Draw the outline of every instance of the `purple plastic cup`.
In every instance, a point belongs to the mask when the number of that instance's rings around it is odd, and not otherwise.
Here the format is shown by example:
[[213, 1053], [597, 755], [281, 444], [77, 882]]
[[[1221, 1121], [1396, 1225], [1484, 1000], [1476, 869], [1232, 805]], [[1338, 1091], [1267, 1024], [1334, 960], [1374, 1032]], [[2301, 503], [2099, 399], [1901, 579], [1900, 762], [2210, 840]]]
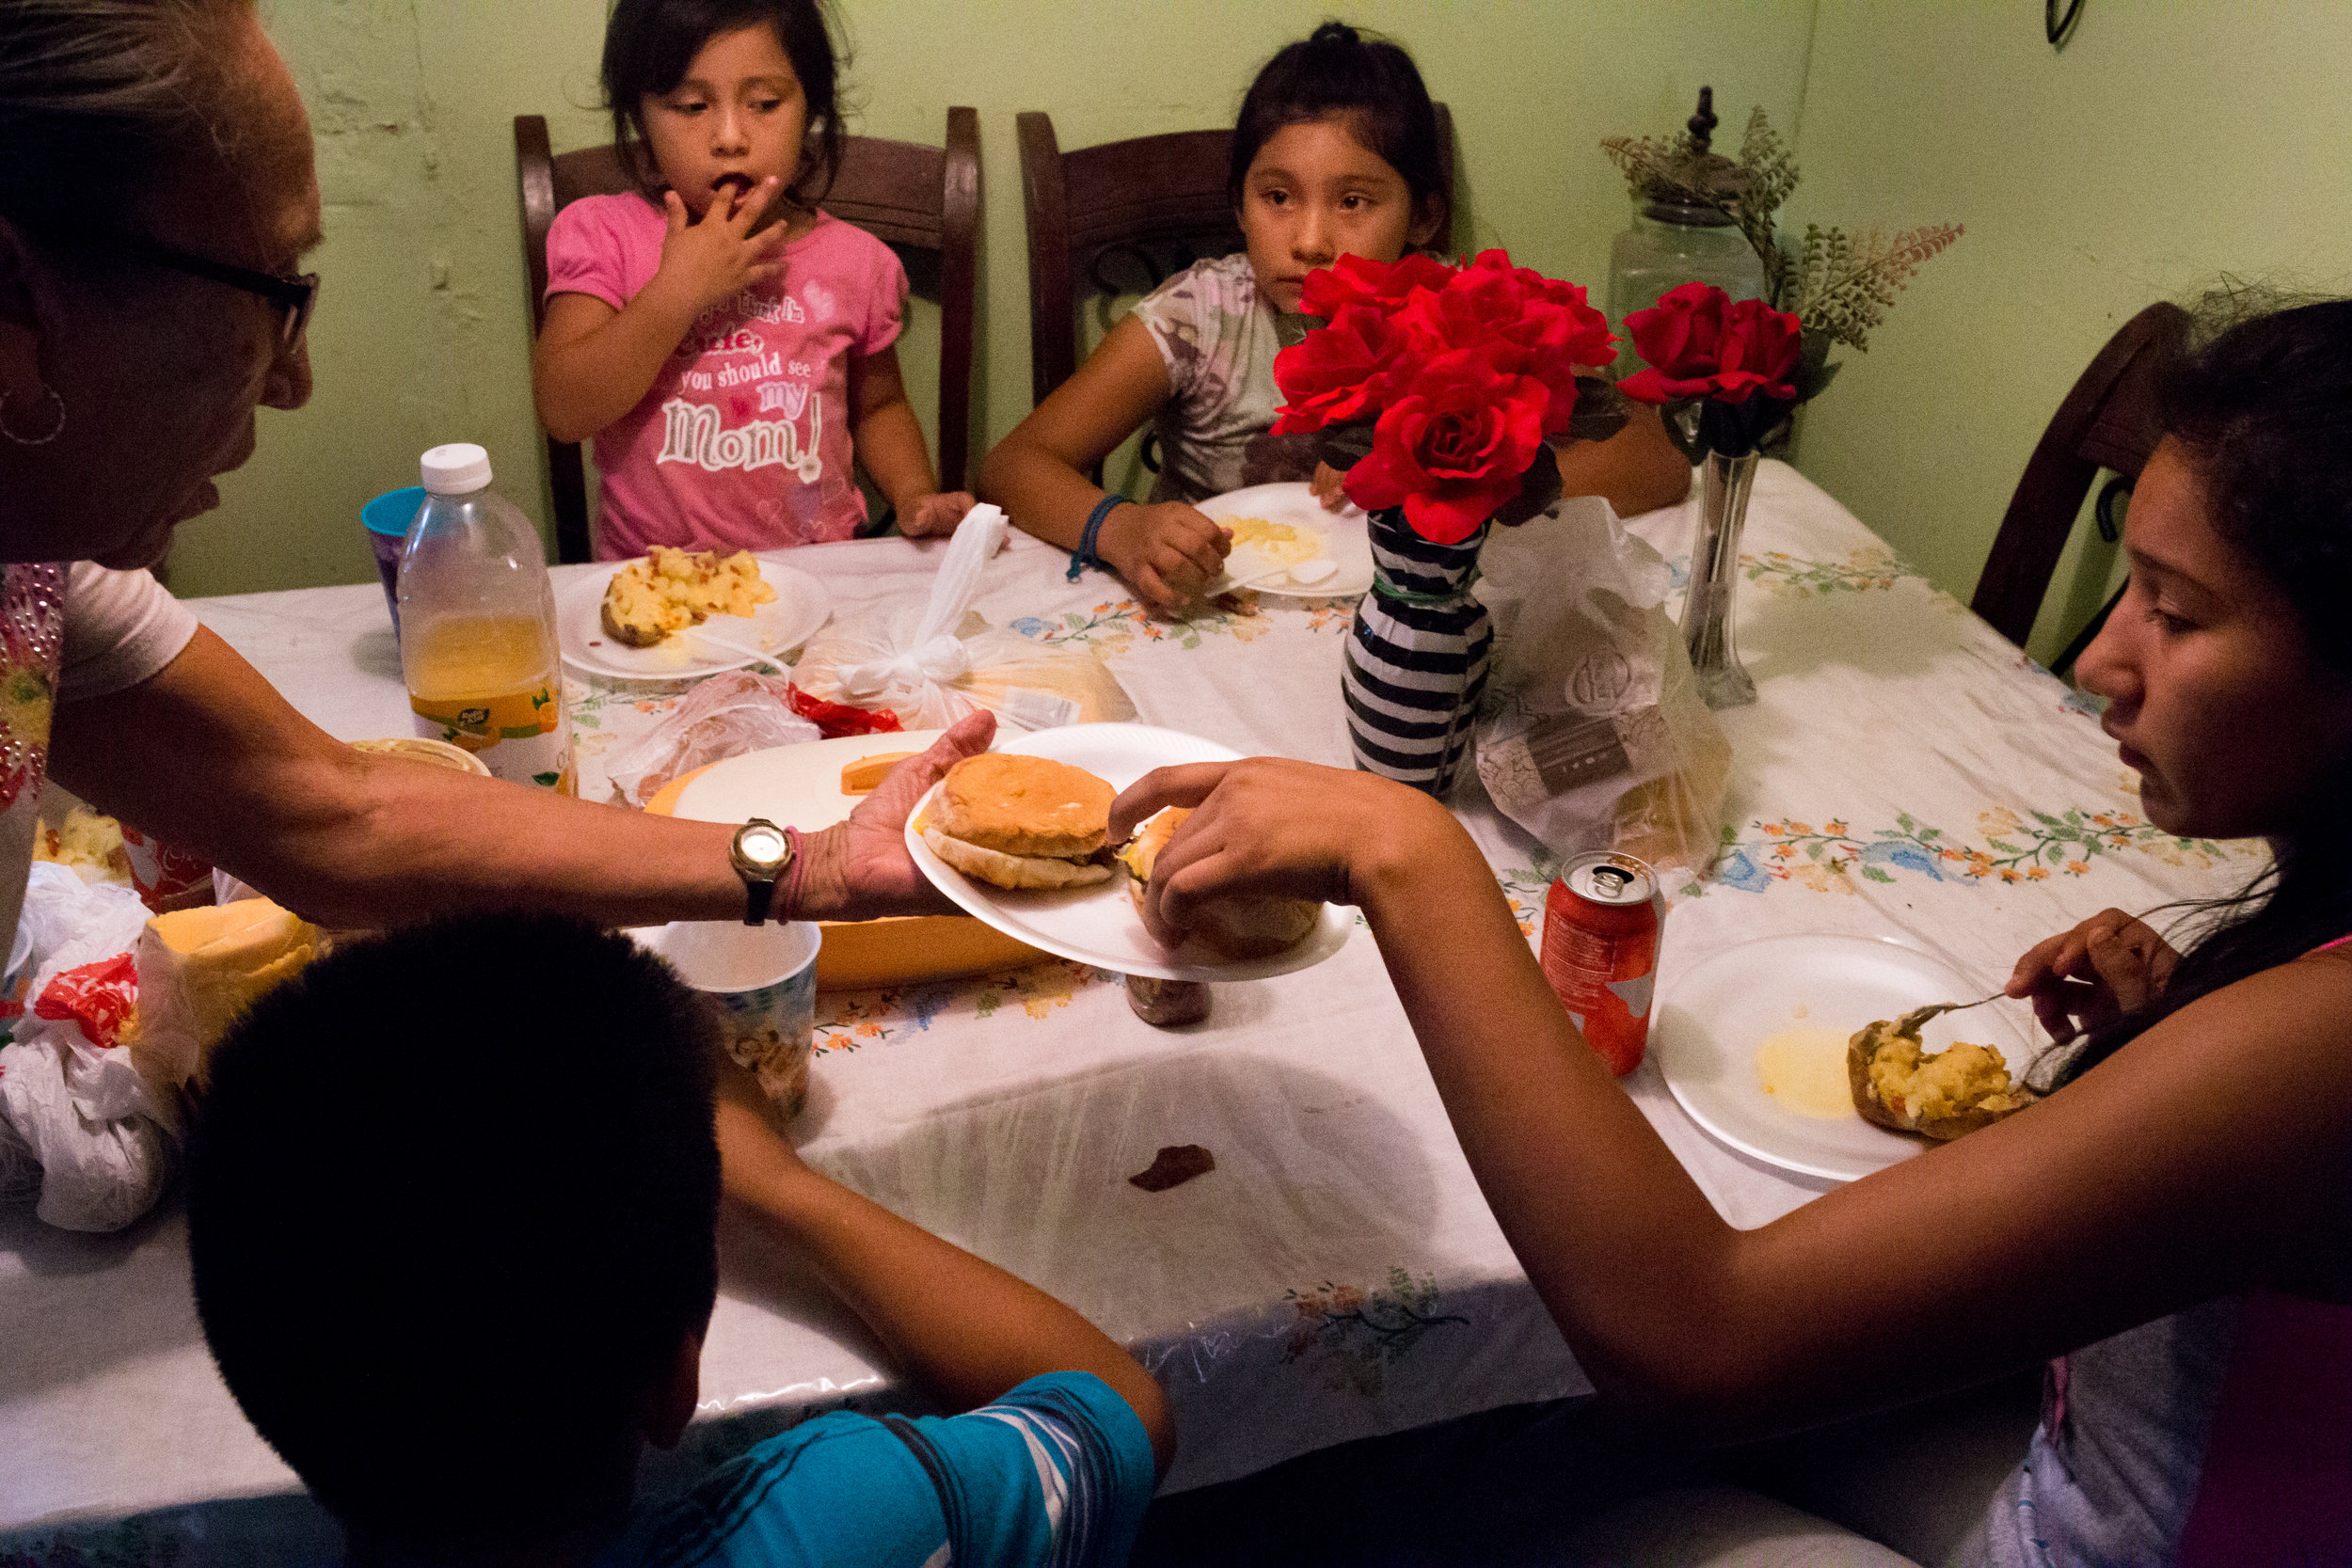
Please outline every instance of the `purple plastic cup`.
[[427, 496], [421, 486], [409, 486], [382, 494], [362, 506], [362, 523], [368, 532], [397, 639], [399, 631], [398, 579], [399, 560], [406, 533]]

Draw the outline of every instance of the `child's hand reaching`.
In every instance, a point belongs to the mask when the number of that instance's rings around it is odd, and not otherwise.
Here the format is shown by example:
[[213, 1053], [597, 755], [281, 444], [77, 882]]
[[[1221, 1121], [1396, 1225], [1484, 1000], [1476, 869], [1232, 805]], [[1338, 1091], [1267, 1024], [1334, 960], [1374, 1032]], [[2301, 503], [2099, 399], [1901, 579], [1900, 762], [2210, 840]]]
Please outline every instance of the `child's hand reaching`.
[[977, 502], [976, 497], [965, 491], [923, 494], [897, 504], [898, 521], [901, 534], [912, 538], [943, 536], [953, 532], [962, 518]]
[[771, 176], [737, 199], [723, 192], [715, 197], [699, 221], [692, 220], [682, 199], [674, 189], [663, 194], [667, 228], [656, 281], [666, 279], [697, 315], [754, 285], [779, 276], [785, 267], [779, 254], [787, 238], [789, 226], [782, 221], [755, 235], [753, 227], [777, 196], [781, 182]]
[[716, 1095], [716, 1132], [721, 1160], [723, 1191], [733, 1197], [751, 1198], [772, 1191], [775, 1181], [791, 1180], [804, 1170], [780, 1110], [761, 1087], [755, 1073], [733, 1059], [723, 1044], [712, 1045]]
[[1338, 512], [1349, 503], [1343, 488], [1345, 473], [1325, 463], [1319, 463], [1310, 483], [1311, 491], [1323, 509], [1328, 512]]
[[1097, 540], [1097, 554], [1127, 583], [1152, 614], [1173, 618], [1199, 594], [1199, 590], [1221, 572], [1232, 546], [1232, 533], [1188, 504], [1170, 502], [1149, 505], [1130, 503], [1114, 509], [1104, 520]]

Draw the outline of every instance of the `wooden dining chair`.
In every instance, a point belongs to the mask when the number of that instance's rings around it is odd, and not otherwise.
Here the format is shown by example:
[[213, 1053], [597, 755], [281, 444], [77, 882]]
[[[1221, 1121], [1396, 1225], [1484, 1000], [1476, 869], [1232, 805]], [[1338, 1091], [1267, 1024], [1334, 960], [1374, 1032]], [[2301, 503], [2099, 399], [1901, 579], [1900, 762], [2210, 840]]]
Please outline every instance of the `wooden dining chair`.
[[[1028, 245], [1033, 398], [1040, 403], [1075, 371], [1078, 360], [1077, 310], [1083, 298], [1146, 293], [1196, 261], [1228, 255], [1243, 245], [1227, 183], [1232, 141], [1231, 130], [1169, 133], [1062, 152], [1049, 114], [1032, 110], [1016, 116]], [[1432, 248], [1451, 253], [1454, 134], [1448, 105], [1435, 105], [1449, 224]]]
[[[2130, 489], [2160, 438], [2156, 388], [2164, 367], [2185, 341], [2190, 318], [2176, 305], [2161, 301], [2139, 311], [2112, 337], [2071, 388], [2038, 443], [2015, 491], [1970, 602], [1972, 610], [2014, 643], [2024, 645], [2034, 625], [2056, 567], [2092, 483], [2102, 468], [2117, 476], [2103, 491], [2097, 512], [2101, 531], [2113, 540], [2112, 502]], [[2114, 606], [2112, 599], [2051, 668], [2062, 673], [2089, 642]]]
[[[937, 431], [939, 475], [943, 491], [964, 489], [968, 467], [979, 199], [978, 120], [975, 108], [948, 108], [945, 148], [865, 136], [847, 137], [841, 170], [820, 204], [831, 214], [865, 230], [900, 252], [915, 292], [935, 295], [942, 311]], [[545, 321], [548, 233], [560, 209], [581, 197], [636, 190], [614, 148], [607, 144], [553, 156], [544, 116], [524, 114], [514, 119], [522, 230], [534, 340]], [[584, 471], [580, 446], [548, 437], [559, 561], [572, 562], [591, 559]]]

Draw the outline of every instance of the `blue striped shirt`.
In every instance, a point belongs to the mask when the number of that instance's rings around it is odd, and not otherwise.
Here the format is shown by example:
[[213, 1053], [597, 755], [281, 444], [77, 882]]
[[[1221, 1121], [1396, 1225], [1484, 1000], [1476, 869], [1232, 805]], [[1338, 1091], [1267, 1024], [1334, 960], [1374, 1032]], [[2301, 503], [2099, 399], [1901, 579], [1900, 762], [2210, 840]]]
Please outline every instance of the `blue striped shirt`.
[[950, 1418], [829, 1415], [780, 1434], [721, 1467], [685, 1497], [637, 1511], [621, 1538], [597, 1558], [597, 1568], [778, 1568], [852, 1563], [882, 1568], [972, 1568], [987, 1564], [1114, 1568], [1125, 1562], [1155, 1482], [1148, 1436], [1130, 1405], [1092, 1374], [1064, 1372], [1030, 1379], [985, 1407]]

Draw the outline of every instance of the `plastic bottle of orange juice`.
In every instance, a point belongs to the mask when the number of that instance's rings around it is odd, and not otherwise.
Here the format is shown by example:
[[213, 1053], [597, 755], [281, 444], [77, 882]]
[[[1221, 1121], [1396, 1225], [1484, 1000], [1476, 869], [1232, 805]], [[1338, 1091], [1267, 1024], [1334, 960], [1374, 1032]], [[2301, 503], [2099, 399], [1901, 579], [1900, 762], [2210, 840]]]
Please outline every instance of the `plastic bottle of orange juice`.
[[539, 534], [520, 511], [489, 489], [493, 472], [485, 451], [472, 443], [452, 443], [423, 452], [421, 467], [427, 497], [403, 545], [398, 576], [402, 662], [419, 735], [453, 743], [470, 752], [501, 778], [576, 794], [552, 592]]

